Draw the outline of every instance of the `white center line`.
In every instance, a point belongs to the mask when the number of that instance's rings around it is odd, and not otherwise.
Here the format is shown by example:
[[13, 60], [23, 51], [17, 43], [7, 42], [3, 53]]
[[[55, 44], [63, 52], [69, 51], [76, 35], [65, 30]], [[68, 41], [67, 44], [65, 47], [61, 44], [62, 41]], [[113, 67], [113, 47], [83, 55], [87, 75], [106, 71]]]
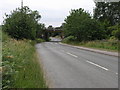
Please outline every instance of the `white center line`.
[[71, 53], [68, 52], [66, 53], [76, 58], [79, 57]]
[[90, 61], [85, 61], [87, 62], [98, 67], [103, 69], [107, 71], [108, 71], [108, 69], [104, 67], [94, 63]]

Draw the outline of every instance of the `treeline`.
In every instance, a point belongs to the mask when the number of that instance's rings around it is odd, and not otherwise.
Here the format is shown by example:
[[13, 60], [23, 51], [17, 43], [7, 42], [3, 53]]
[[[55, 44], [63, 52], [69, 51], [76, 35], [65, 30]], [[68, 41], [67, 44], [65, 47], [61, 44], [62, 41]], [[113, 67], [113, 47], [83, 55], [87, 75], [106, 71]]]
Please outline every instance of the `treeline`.
[[87, 12], [83, 9], [82, 8], [78, 9], [71, 10], [69, 17], [68, 15], [67, 17], [64, 21], [66, 22], [62, 24], [64, 32], [65, 38], [67, 37], [73, 41], [85, 41], [100, 40], [107, 39], [107, 40], [109, 39], [120, 40], [120, 2], [97, 2], [99, 3], [95, 3], [96, 5], [96, 9], [95, 7], [93, 16], [89, 15], [91, 14]]
[[[96, 8], [94, 10], [93, 16], [88, 12], [86, 12], [83, 8], [71, 10], [70, 15], [66, 17], [65, 22], [66, 23], [63, 23], [61, 27], [64, 31], [64, 34], [65, 38], [69, 36], [72, 36], [72, 39], [78, 41], [87, 41], [96, 40], [111, 39], [120, 40], [120, 2], [97, 2], [99, 3], [94, 3], [96, 4]], [[26, 6], [25, 6], [21, 8], [17, 8], [17, 9], [12, 11], [10, 15], [6, 15], [6, 19], [4, 20], [4, 24], [2, 28], [2, 30], [6, 32], [14, 38], [19, 39], [29, 39], [34, 40], [37, 38], [42, 38], [47, 40], [47, 34], [45, 31], [45, 25], [41, 23], [39, 23], [39, 21], [41, 18], [41, 16], [38, 11], [33, 11]], [[59, 34], [53, 34], [53, 36], [57, 35]]]
[[4, 20], [4, 26], [3, 24], [2, 29], [3, 31], [8, 33], [12, 38], [19, 39], [26, 39], [35, 40], [37, 38], [43, 38], [43, 36], [45, 29], [45, 25], [41, 23], [39, 23], [39, 21], [41, 18], [41, 16], [38, 11], [32, 11], [29, 7], [25, 6], [21, 8], [16, 8], [16, 10], [14, 10], [10, 13], [12, 14], [7, 15], [6, 13], [6, 18]]

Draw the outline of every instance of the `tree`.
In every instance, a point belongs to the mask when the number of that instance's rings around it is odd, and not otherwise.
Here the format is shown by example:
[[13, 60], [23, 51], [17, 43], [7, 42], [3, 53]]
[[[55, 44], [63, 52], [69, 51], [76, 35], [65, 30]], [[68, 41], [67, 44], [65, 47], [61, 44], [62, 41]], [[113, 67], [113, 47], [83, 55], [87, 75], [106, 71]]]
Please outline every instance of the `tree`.
[[103, 38], [102, 33], [103, 35], [103, 32], [99, 23], [100, 22], [98, 22], [95, 20], [91, 18], [90, 14], [85, 11], [83, 10], [85, 9], [80, 9], [82, 8], [75, 10], [71, 10], [70, 15], [66, 17], [68, 18], [65, 19], [65, 23], [63, 24], [64, 28], [63, 26], [64, 30], [64, 33], [66, 37], [72, 35], [70, 36], [74, 36], [74, 37], [78, 39], [76, 40], [82, 41], [86, 41], [90, 40], [101, 39]]
[[117, 39], [120, 40], [120, 24], [116, 24], [116, 25], [109, 27], [108, 29], [112, 31], [112, 35]]
[[49, 32], [54, 30], [54, 27], [51, 25], [49, 25], [47, 29], [48, 31], [48, 39], [51, 35], [52, 37], [52, 32]]
[[44, 24], [40, 23], [41, 24], [37, 24], [36, 37], [37, 38], [42, 38], [42, 40], [46, 29]]
[[103, 28], [105, 33], [104, 33], [106, 38], [108, 39], [114, 35], [116, 35], [112, 33], [117, 31], [113, 31], [116, 29], [111, 29], [108, 27], [113, 27], [120, 23], [120, 2], [96, 2], [98, 3], [94, 3], [96, 4], [96, 8], [94, 10], [94, 18], [99, 21], [100, 21], [104, 28]]
[[53, 30], [54, 29], [52, 25], [49, 25], [47, 29], [49, 30]]
[[25, 38], [28, 39], [32, 39], [32, 40], [36, 38], [36, 31], [38, 23], [38, 22], [41, 17], [37, 11], [33, 11], [31, 10], [26, 6], [25, 6], [21, 8], [17, 8], [17, 9], [12, 11], [10, 15], [6, 15], [6, 19], [4, 21], [3, 30], [9, 34], [10, 35], [12, 35], [10, 36], [17, 39], [21, 39]]
[[109, 25], [114, 25], [120, 22], [120, 2], [96, 2], [98, 3], [94, 3], [96, 4], [96, 8], [94, 10], [94, 18], [103, 22], [105, 20], [106, 20], [111, 24]]

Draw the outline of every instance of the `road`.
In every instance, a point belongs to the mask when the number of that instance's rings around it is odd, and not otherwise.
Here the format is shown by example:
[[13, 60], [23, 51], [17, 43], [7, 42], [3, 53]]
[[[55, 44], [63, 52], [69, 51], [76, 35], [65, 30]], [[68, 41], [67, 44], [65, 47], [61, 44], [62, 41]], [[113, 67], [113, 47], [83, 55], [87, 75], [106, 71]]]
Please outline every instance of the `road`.
[[52, 43], [53, 42], [59, 42], [63, 39], [59, 38], [50, 37]]
[[118, 58], [113, 56], [110, 56], [92, 52], [79, 49], [68, 46], [62, 45], [58, 43], [60, 42], [43, 42], [45, 43], [37, 44], [36, 46], [38, 53], [40, 56], [44, 71], [46, 72], [46, 76], [48, 80], [49, 84], [49, 87], [56, 88], [118, 88]]

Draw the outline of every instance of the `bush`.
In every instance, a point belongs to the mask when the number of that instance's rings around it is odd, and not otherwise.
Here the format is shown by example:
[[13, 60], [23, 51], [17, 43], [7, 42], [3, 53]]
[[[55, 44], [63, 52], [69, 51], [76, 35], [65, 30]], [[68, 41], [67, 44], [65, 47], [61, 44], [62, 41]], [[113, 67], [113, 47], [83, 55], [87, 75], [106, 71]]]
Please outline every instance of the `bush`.
[[74, 41], [76, 41], [76, 38], [73, 36], [69, 36], [65, 38], [64, 37], [63, 42], [64, 42], [68, 43]]
[[118, 40], [114, 37], [116, 36], [112, 36], [109, 38], [109, 42], [110, 41]]
[[120, 24], [117, 24], [115, 25], [108, 28], [112, 31], [112, 35], [117, 39], [120, 40]]
[[40, 38], [37, 38], [36, 41], [38, 43], [44, 42], [46, 41]]
[[112, 32], [115, 37], [119, 40], [120, 40], [120, 28], [118, 28], [118, 29]]

